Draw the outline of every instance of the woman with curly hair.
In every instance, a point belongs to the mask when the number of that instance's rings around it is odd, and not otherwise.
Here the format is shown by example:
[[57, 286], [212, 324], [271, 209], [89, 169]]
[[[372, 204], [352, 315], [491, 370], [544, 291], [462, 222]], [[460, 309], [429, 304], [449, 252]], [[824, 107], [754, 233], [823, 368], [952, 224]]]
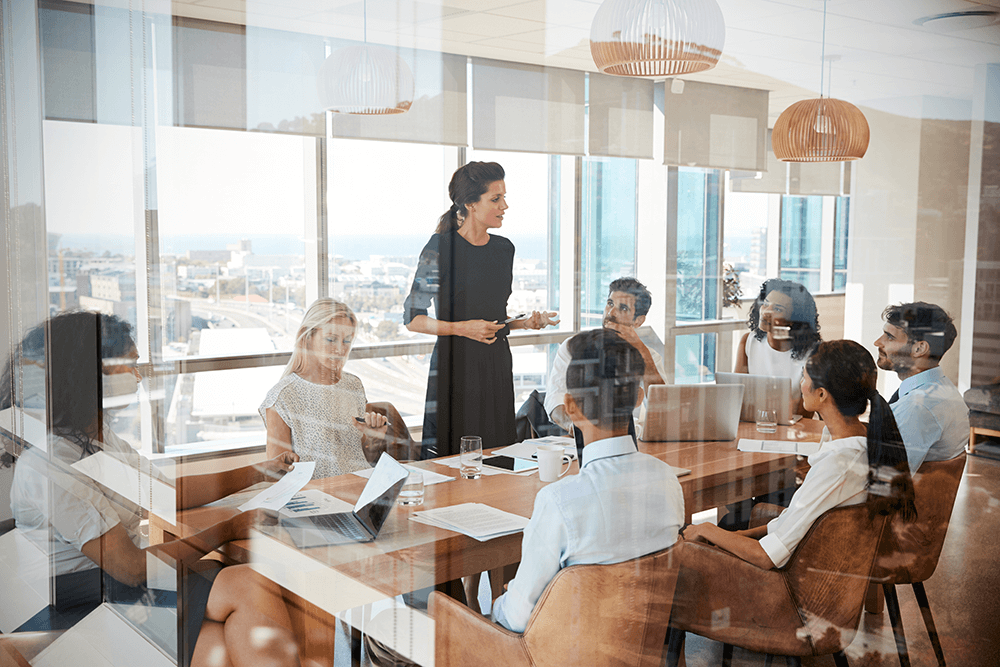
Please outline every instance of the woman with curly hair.
[[817, 309], [814, 298], [804, 286], [798, 283], [777, 278], [773, 278], [764, 282], [750, 312], [748, 319], [749, 332], [744, 335], [739, 344], [735, 372], [774, 377], [789, 377], [792, 381], [794, 398], [797, 405], [796, 412], [808, 416], [812, 415], [802, 404], [798, 386], [809, 353], [821, 340]]

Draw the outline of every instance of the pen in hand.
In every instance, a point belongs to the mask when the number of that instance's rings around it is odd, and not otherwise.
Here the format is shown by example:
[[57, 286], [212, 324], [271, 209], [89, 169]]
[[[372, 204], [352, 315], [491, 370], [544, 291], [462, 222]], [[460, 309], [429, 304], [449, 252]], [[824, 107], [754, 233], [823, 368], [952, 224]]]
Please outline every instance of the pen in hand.
[[[366, 423], [365, 419], [361, 417], [355, 417], [356, 421], [362, 424]], [[387, 421], [384, 425], [387, 426], [391, 426], [391, 423]]]

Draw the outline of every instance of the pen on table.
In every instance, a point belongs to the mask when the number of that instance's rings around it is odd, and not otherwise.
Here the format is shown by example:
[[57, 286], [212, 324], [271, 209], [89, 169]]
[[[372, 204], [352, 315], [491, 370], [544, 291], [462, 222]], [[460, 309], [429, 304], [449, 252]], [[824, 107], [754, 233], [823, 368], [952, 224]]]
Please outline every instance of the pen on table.
[[[355, 420], [360, 423], [364, 424], [366, 423], [364, 418], [360, 417], [355, 417]], [[384, 425], [387, 426], [391, 426], [391, 423], [387, 421]]]

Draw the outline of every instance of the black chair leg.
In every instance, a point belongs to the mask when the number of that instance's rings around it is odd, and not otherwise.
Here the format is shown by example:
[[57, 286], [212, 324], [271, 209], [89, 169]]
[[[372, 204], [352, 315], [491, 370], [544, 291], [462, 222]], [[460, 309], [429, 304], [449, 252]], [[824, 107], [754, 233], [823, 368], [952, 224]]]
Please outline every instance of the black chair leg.
[[836, 667], [849, 667], [849, 663], [846, 656], [843, 651], [839, 651], [833, 654], [834, 659]]
[[771, 667], [773, 660], [773, 655], [768, 653], [769, 654], [765, 654], [764, 667]]
[[924, 587], [922, 582], [912, 583], [912, 587], [923, 617], [927, 631], [940, 667], [946, 667], [945, 660], [943, 652], [933, 619]]
[[898, 655], [901, 667], [910, 667], [898, 600], [894, 584], [883, 584], [886, 606], [889, 614]]
[[727, 644], [723, 644], [723, 654], [722, 667], [731, 667], [734, 649], [733, 645]]
[[666, 663], [667, 667], [678, 667], [680, 658], [684, 648], [685, 632], [681, 630], [672, 627], [668, 627], [667, 640], [667, 659]]

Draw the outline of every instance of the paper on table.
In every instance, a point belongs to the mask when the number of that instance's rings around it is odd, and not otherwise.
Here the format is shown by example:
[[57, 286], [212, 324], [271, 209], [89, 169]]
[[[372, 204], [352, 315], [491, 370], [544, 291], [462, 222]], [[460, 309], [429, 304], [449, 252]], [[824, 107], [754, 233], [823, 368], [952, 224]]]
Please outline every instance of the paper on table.
[[557, 436], [549, 436], [544, 438], [529, 439], [522, 442], [513, 444], [494, 451], [492, 455], [503, 455], [517, 458], [530, 459], [535, 452], [538, 445], [559, 445], [564, 447], [565, 454], [572, 459], [576, 459], [576, 444], [573, 438]]
[[465, 503], [459, 505], [437, 508], [413, 513], [411, 519], [464, 534], [480, 541], [485, 541], [492, 538], [522, 531], [529, 521], [527, 518], [516, 515], [479, 503]]
[[304, 517], [352, 511], [353, 506], [349, 503], [329, 495], [317, 489], [308, 489], [294, 495], [290, 501], [280, 510], [280, 515], [286, 517]]
[[821, 443], [815, 442], [780, 441], [740, 439], [737, 448], [739, 451], [787, 454], [794, 454], [807, 456], [820, 450]]
[[[420, 472], [423, 476], [425, 486], [446, 482], [453, 481], [455, 478], [425, 469], [403, 464], [404, 468], [411, 472]], [[374, 469], [369, 468], [353, 472], [354, 475], [364, 478], [370, 478]]]
[[[442, 459], [432, 459], [431, 462], [440, 465], [454, 469], [460, 469], [461, 465], [459, 455]], [[512, 474], [512, 473], [488, 466], [482, 466], [482, 476], [488, 476], [502, 474]]]
[[262, 491], [238, 508], [242, 512], [259, 508], [274, 510], [280, 509], [311, 480], [315, 466], [315, 462], [300, 462], [293, 464], [293, 469], [272, 485]]
[[691, 474], [691, 470], [673, 466], [670, 466], [675, 475], [679, 478], [686, 475]]

